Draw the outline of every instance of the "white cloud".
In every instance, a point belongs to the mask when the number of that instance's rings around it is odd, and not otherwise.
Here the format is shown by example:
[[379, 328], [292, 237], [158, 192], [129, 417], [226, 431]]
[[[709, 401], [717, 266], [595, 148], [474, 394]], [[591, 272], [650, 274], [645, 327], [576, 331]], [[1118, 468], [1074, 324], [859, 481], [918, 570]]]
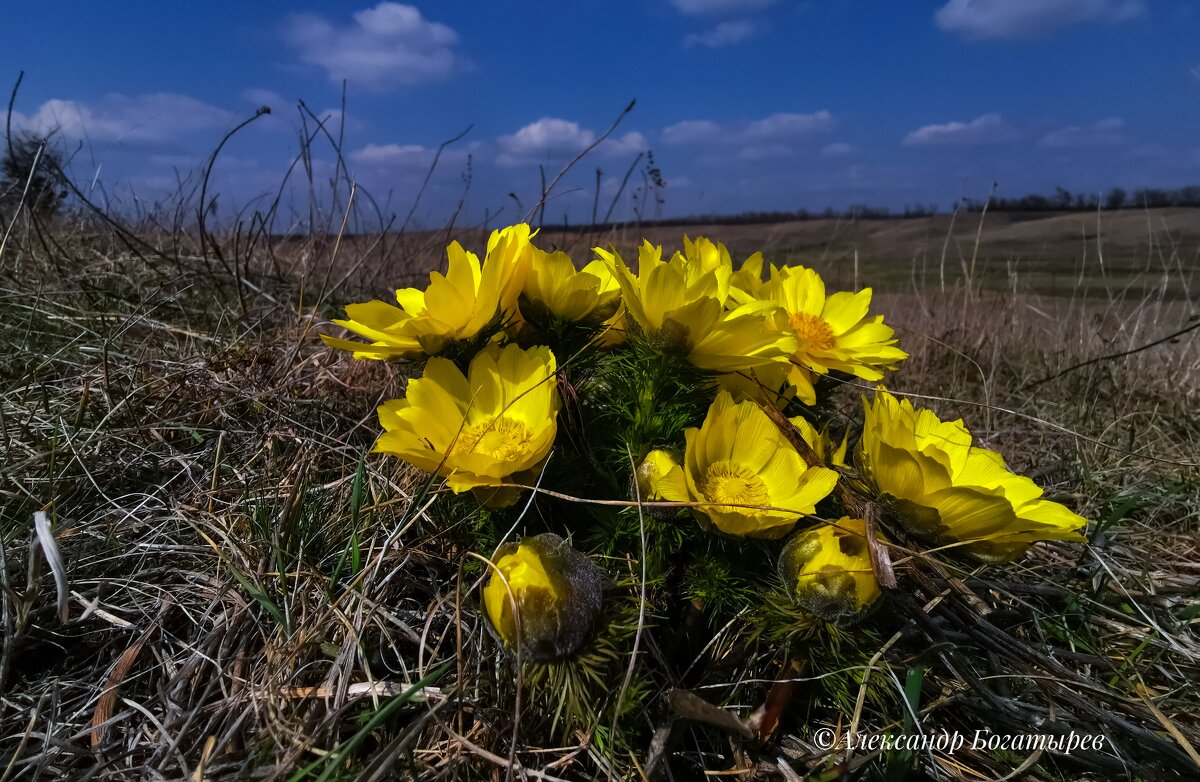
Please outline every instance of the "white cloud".
[[693, 33], [686, 36], [683, 42], [685, 48], [703, 47], [710, 48], [720, 48], [735, 45], [744, 41], [753, 36], [757, 28], [752, 22], [744, 20], [737, 21], [722, 21], [710, 30], [700, 33]]
[[907, 146], [926, 146], [957, 145], [964, 146], [994, 143], [1015, 138], [1015, 133], [999, 114], [989, 113], [968, 122], [955, 121], [942, 124], [927, 125], [911, 132], [904, 138], [903, 144]]
[[943, 30], [976, 39], [1025, 39], [1041, 37], [1063, 28], [1088, 22], [1116, 23], [1132, 19], [1145, 14], [1147, 4], [1142, 0], [950, 0], [935, 13], [935, 23]]
[[232, 113], [209, 105], [188, 96], [166, 93], [135, 95], [110, 94], [90, 104], [70, 100], [52, 99], [45, 102], [31, 116], [13, 112], [14, 127], [41, 135], [56, 133], [72, 139], [87, 139], [98, 142], [163, 142], [195, 131], [218, 128], [229, 124], [235, 118]]
[[709, 120], [685, 120], [668, 127], [662, 131], [662, 136], [665, 143], [675, 145], [711, 142], [721, 138], [722, 130], [718, 124]]
[[681, 13], [689, 15], [710, 15], [733, 14], [762, 9], [771, 4], [775, 0], [670, 0], [671, 4]]
[[650, 146], [648, 139], [640, 132], [632, 131], [617, 137], [611, 137], [607, 139], [599, 146], [597, 151], [604, 156], [613, 157], [625, 156], [647, 151]]
[[400, 84], [414, 84], [442, 79], [465, 66], [465, 61], [455, 50], [458, 34], [447, 25], [426, 20], [417, 8], [399, 3], [383, 2], [372, 8], [356, 12], [350, 25], [340, 27], [315, 14], [303, 13], [291, 15], [283, 27], [283, 37], [296, 51], [301, 62], [322, 67], [331, 81], [347, 79], [355, 83], [379, 88]]
[[275, 112], [279, 111], [287, 107], [290, 102], [279, 93], [273, 90], [258, 88], [247, 88], [241, 92], [241, 96], [244, 100], [257, 106], [267, 105]]
[[1039, 142], [1039, 146], [1047, 148], [1064, 149], [1083, 147], [1108, 146], [1122, 143], [1125, 139], [1124, 133], [1125, 121], [1119, 117], [1110, 117], [1086, 126], [1068, 126], [1048, 133]]
[[350, 159], [356, 162], [379, 167], [406, 169], [428, 169], [437, 151], [420, 145], [380, 144], [369, 144], [350, 153]]
[[830, 112], [822, 110], [811, 114], [777, 113], [760, 120], [753, 121], [744, 128], [743, 135], [746, 139], [761, 140], [783, 139], [831, 130], [834, 124], [833, 116]]
[[[558, 118], [545, 117], [523, 127], [513, 134], [500, 136], [496, 141], [500, 151], [495, 160], [501, 166], [517, 166], [557, 159], [562, 160], [577, 154], [595, 142], [598, 134], [572, 121]], [[643, 134], [632, 131], [619, 136], [611, 136], [597, 147], [596, 152], [604, 156], [621, 156], [645, 151], [650, 145]]]
[[824, 146], [821, 150], [822, 156], [829, 158], [845, 157], [857, 154], [858, 150], [855, 146], [844, 142], [835, 142]]
[[539, 156], [562, 152], [577, 152], [593, 142], [595, 138], [594, 133], [581, 127], [577, 122], [547, 117], [520, 128], [516, 133], [499, 137], [498, 143], [505, 153], [515, 156]]
[[799, 139], [830, 131], [836, 124], [831, 112], [822, 110], [809, 114], [777, 113], [761, 119], [747, 122], [722, 124], [709, 120], [686, 120], [667, 127], [662, 132], [663, 142], [672, 145], [690, 145], [714, 147], [737, 147], [736, 155], [739, 159], [752, 161], [789, 156], [795, 152], [794, 145]]

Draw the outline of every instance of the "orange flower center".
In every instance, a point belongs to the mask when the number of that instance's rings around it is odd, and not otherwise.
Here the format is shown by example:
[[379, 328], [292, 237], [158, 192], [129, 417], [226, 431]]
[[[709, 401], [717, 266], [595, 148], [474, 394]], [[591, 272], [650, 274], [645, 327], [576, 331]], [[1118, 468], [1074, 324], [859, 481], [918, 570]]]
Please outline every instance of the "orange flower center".
[[836, 343], [836, 338], [828, 322], [818, 316], [803, 312], [790, 314], [788, 323], [795, 335], [801, 342], [801, 347], [813, 350], [827, 350], [833, 348]]

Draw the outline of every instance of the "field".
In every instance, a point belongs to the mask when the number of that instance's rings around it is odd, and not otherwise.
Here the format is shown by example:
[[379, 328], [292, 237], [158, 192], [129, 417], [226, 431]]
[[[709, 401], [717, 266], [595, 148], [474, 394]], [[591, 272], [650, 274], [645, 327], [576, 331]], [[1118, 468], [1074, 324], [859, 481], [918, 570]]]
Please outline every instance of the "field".
[[[0, 257], [0, 441], [0, 528], [4, 639], [0, 657], [0, 781], [67, 778], [230, 779], [704, 778], [1196, 779], [1200, 766], [1200, 293], [1200, 211], [1179, 209], [1048, 216], [962, 215], [910, 220], [626, 228], [602, 234], [542, 232], [540, 246], [568, 248], [579, 263], [590, 245], [632, 246], [643, 235], [674, 249], [685, 232], [726, 242], [736, 261], [760, 248], [772, 262], [811, 264], [833, 289], [869, 286], [911, 357], [889, 383], [948, 418], [963, 417], [981, 442], [1089, 520], [1088, 545], [1044, 544], [1015, 564], [983, 570], [962, 559], [932, 572], [902, 561], [893, 607], [841, 636], [836, 659], [801, 651], [774, 659], [755, 646], [752, 622], [709, 623], [702, 606], [657, 594], [634, 666], [647, 666], [640, 729], [617, 736], [604, 725], [559, 740], [514, 700], [512, 675], [480, 618], [472, 510], [396, 460], [368, 453], [377, 433], [375, 407], [404, 390], [399, 370], [325, 349], [318, 337], [348, 302], [389, 295], [446, 262], [442, 249], [451, 235], [480, 251], [483, 230], [282, 239], [240, 231], [209, 237], [81, 217], [18, 222]], [[831, 751], [814, 745], [815, 730], [900, 731], [1102, 734], [1101, 751]], [[691, 657], [660, 665], [656, 624], [692, 623]], [[861, 417], [862, 383], [834, 397], [842, 414]], [[765, 710], [780, 720], [776, 730], [745, 733], [744, 718]]]
[[[631, 228], [616, 232], [621, 243], [632, 244], [644, 236], [657, 244], [678, 244], [680, 233], [721, 237], [737, 258], [767, 247], [776, 263], [804, 263], [820, 271], [835, 288], [855, 288], [856, 267], [859, 285], [890, 291], [918, 291], [970, 277], [975, 285], [998, 291], [1032, 291], [1058, 297], [1106, 295], [1100, 288], [1136, 288], [1139, 295], [1161, 287], [1165, 263], [1176, 282], [1190, 280], [1200, 260], [1200, 209], [1170, 209], [1044, 214], [1035, 213], [943, 214], [927, 218], [858, 221], [821, 219], [764, 225], [651, 227], [641, 232]], [[552, 233], [553, 239], [569, 247], [573, 237]], [[1168, 284], [1169, 297], [1183, 292]]]

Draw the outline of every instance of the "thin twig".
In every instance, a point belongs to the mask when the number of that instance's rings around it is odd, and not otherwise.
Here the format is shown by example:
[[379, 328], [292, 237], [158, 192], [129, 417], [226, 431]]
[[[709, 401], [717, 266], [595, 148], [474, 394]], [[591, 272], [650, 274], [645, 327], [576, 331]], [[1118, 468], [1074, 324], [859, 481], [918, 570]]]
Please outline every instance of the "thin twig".
[[560, 170], [547, 186], [543, 187], [543, 191], [540, 199], [530, 212], [530, 217], [540, 209], [544, 211], [545, 202], [563, 176], [573, 168], [581, 159], [606, 140], [616, 129], [627, 115], [635, 108], [636, 98], [629, 103], [608, 128], [590, 144], [583, 149]]
[[[640, 558], [641, 575], [639, 589], [638, 623], [628, 665], [618, 694], [613, 713], [610, 736], [616, 736], [617, 723], [622, 711], [624, 699], [637, 666], [641, 640], [645, 624], [645, 612], [647, 597], [647, 551], [645, 520], [641, 504], [640, 488], [634, 480], [634, 489], [638, 512], [639, 524]], [[636, 466], [632, 453], [627, 446], [627, 456], [632, 474], [636, 474]]]

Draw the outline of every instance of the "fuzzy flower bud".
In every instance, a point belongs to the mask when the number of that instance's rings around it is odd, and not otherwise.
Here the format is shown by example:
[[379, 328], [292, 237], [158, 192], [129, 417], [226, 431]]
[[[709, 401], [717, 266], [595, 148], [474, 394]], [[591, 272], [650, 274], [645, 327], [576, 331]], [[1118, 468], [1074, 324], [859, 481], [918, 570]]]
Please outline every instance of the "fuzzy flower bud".
[[[544, 661], [566, 656], [577, 651], [591, 631], [601, 609], [603, 585], [603, 575], [593, 562], [555, 534], [546, 533], [524, 539], [520, 544], [506, 543], [496, 551], [491, 577], [482, 593], [483, 607], [494, 632], [507, 647], [515, 649], [519, 643], [523, 660]], [[519, 619], [514, 614], [514, 601]]]
[[881, 591], [873, 570], [863, 520], [844, 517], [837, 521], [800, 532], [790, 539], [780, 557], [779, 570], [790, 595], [797, 605], [826, 621], [858, 615], [881, 595]]

